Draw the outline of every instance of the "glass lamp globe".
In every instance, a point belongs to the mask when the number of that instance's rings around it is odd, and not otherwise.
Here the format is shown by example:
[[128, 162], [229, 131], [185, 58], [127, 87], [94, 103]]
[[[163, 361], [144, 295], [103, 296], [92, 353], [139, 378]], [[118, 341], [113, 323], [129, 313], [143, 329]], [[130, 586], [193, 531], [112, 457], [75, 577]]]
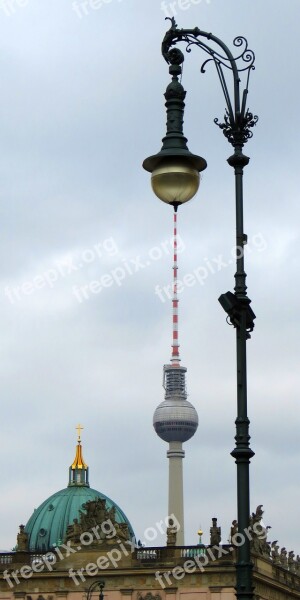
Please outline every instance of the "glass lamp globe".
[[157, 197], [167, 204], [182, 204], [188, 201], [194, 197], [198, 190], [200, 182], [200, 176], [199, 171], [195, 168], [187, 161], [180, 158], [176, 160], [173, 159], [164, 161], [157, 166], [152, 172], [151, 182], [152, 188]]

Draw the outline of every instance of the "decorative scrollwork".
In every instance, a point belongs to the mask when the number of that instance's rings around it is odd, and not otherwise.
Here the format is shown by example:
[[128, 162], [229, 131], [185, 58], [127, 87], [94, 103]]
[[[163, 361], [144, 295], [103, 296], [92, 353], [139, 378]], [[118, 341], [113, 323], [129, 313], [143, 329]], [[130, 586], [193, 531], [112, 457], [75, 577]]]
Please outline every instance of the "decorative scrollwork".
[[234, 46], [239, 47], [244, 45], [243, 49], [240, 55], [236, 57], [235, 56], [235, 61], [241, 60], [245, 62], [245, 63], [249, 63], [246, 67], [242, 68], [239, 68], [238, 71], [241, 72], [246, 70], [250, 68], [254, 69], [255, 55], [253, 51], [248, 47], [248, 42], [246, 38], [242, 36], [237, 36], [233, 41]]
[[253, 114], [248, 109], [244, 117], [240, 117], [235, 121], [233, 123], [228, 111], [226, 110], [224, 117], [224, 123], [219, 123], [219, 119], [217, 118], [214, 119], [214, 123], [222, 130], [224, 135], [233, 146], [242, 145], [247, 142], [247, 140], [253, 137], [253, 132], [249, 130], [256, 125], [258, 121], [258, 116]]
[[174, 17], [170, 18], [171, 17], [166, 17], [165, 20], [170, 20], [171, 22], [171, 26], [169, 30], [166, 33], [163, 40], [162, 45], [162, 54], [168, 64], [169, 64], [169, 59], [168, 57], [169, 51], [172, 45], [174, 45], [174, 33], [177, 29], [177, 25]]
[[[227, 46], [218, 38], [211, 33], [204, 32], [198, 28], [190, 29], [178, 29], [175, 18], [168, 18], [171, 22], [171, 27], [166, 33], [162, 45], [162, 53], [168, 64], [182, 64], [184, 57], [180, 57], [172, 46], [179, 42], [186, 42], [186, 52], [190, 53], [194, 45], [201, 48], [208, 56], [201, 66], [201, 73], [205, 73], [206, 66], [210, 62], [214, 62], [221, 85], [227, 106], [223, 124], [215, 118], [215, 123], [222, 129], [224, 134], [232, 145], [243, 144], [254, 135], [250, 129], [257, 123], [258, 117], [253, 115], [246, 107], [246, 102], [248, 91], [250, 72], [254, 69], [255, 53], [249, 48], [247, 38], [238, 35], [233, 41], [233, 45], [241, 50], [238, 55], [234, 56]], [[233, 72], [233, 100], [232, 102], [223, 68]], [[240, 95], [240, 72], [247, 72], [241, 102]], [[212, 42], [216, 46], [206, 43], [204, 39]]]
[[[210, 54], [211, 58], [206, 60], [201, 67], [201, 72], [205, 72], [202, 67], [208, 62], [217, 60], [223, 66], [232, 70], [234, 62], [238, 72], [241, 72], [253, 68], [254, 70], [255, 55], [253, 51], [249, 48], [247, 39], [242, 36], [237, 36], [233, 41], [234, 47], [242, 47], [242, 52], [235, 57], [231, 54], [222, 54], [215, 49], [209, 46], [204, 41], [197, 39], [201, 36], [211, 39], [218, 44], [220, 40], [211, 34], [202, 31], [198, 28], [191, 30], [178, 29], [174, 16], [173, 18], [165, 17], [172, 22], [171, 27], [166, 33], [162, 45], [162, 53], [167, 63], [169, 63], [169, 54], [170, 48], [178, 42], [182, 41], [187, 43], [186, 50], [190, 54], [193, 45], [195, 45], [203, 49], [206, 53]], [[242, 61], [248, 65], [239, 67], [237, 64], [238, 61]], [[225, 50], [225, 45], [221, 42], [221, 46]]]

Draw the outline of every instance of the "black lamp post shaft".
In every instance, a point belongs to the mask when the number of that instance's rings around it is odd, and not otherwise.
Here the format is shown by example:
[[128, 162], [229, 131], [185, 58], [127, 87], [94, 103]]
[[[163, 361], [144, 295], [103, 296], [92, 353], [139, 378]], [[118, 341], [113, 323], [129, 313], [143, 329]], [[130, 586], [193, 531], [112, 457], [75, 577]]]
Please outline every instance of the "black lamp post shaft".
[[250, 438], [249, 433], [249, 421], [247, 411], [247, 377], [246, 344], [249, 334], [247, 330], [247, 311], [250, 302], [247, 297], [246, 274], [244, 268], [244, 249], [246, 238], [243, 228], [243, 164], [248, 164], [248, 158], [243, 155], [241, 148], [236, 148], [235, 153], [229, 160], [229, 164], [234, 167], [235, 173], [236, 221], [236, 248], [237, 252], [235, 282], [235, 294], [240, 303], [239, 323], [236, 327], [237, 389], [237, 410], [235, 448], [231, 454], [235, 458], [237, 466], [237, 513], [239, 540], [238, 557], [236, 565], [237, 573], [236, 595], [238, 599], [251, 600], [253, 596], [252, 575], [252, 566], [250, 552], [250, 541], [245, 532], [249, 526], [250, 502], [249, 470], [250, 460], [254, 454], [249, 445]]
[[[236, 268], [234, 293], [228, 292], [222, 295], [219, 299], [236, 331], [237, 377], [237, 396], [236, 445], [231, 454], [235, 458], [237, 466], [237, 513], [239, 538], [237, 542], [237, 558], [236, 569], [237, 573], [236, 594], [238, 600], [253, 600], [252, 569], [249, 538], [245, 533], [249, 526], [250, 507], [249, 472], [250, 459], [254, 454], [250, 448], [249, 423], [247, 411], [247, 380], [246, 343], [254, 326], [255, 315], [250, 307], [251, 300], [247, 297], [246, 274], [244, 268], [244, 247], [247, 241], [243, 227], [243, 169], [249, 163], [249, 158], [243, 154], [243, 146], [252, 135], [250, 129], [257, 123], [257, 117], [250, 113], [246, 106], [250, 73], [254, 66], [255, 55], [248, 47], [247, 40], [241, 36], [234, 39], [234, 45], [241, 50], [236, 59], [226, 45], [218, 38], [197, 28], [193, 29], [178, 29], [173, 17], [171, 27], [165, 36], [162, 45], [162, 54], [169, 64], [174, 62], [175, 53], [180, 51], [173, 47], [178, 42], [185, 42], [190, 53], [192, 46], [198, 46], [209, 56], [202, 66], [201, 72], [205, 72], [205, 68], [208, 62], [214, 62], [220, 81], [226, 104], [226, 111], [223, 124], [215, 121], [233, 147], [234, 153], [227, 161], [234, 168], [235, 176], [236, 220]], [[231, 99], [224, 73], [225, 69], [232, 72], [233, 80], [233, 91]], [[240, 94], [241, 72], [246, 72], [246, 83], [242, 95]], [[208, 41], [212, 42], [216, 47], [208, 45]]]

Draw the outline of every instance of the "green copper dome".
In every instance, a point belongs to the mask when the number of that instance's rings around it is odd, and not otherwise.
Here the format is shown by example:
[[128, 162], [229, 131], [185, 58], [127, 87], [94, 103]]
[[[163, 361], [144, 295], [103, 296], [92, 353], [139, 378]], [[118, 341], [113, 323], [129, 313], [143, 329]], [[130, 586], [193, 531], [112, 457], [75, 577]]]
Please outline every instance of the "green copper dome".
[[107, 510], [113, 509], [116, 524], [117, 523], [123, 523], [127, 525], [130, 538], [134, 537], [134, 533], [131, 525], [124, 513], [111, 499], [96, 490], [90, 488], [88, 480], [88, 467], [83, 460], [81, 442], [79, 433], [75, 459], [69, 470], [69, 486], [57, 492], [44, 501], [33, 513], [25, 527], [25, 531], [28, 536], [28, 547], [30, 551], [39, 552], [46, 552], [65, 541], [68, 526], [73, 524], [75, 518], [79, 520], [81, 515], [80, 511], [85, 512], [83, 504], [97, 499], [105, 500], [105, 506]]
[[25, 530], [28, 535], [28, 542], [30, 551], [41, 552], [47, 551], [63, 542], [65, 538], [68, 525], [73, 523], [74, 518], [79, 518], [79, 511], [87, 501], [93, 500], [98, 498], [106, 500], [106, 508], [109, 509], [115, 506], [115, 513], [116, 521], [120, 523], [127, 523], [131, 537], [134, 537], [134, 532], [130, 523], [121, 509], [110, 499], [103, 494], [89, 487], [83, 486], [70, 486], [59, 491], [51, 496], [40, 505], [33, 513], [26, 525]]

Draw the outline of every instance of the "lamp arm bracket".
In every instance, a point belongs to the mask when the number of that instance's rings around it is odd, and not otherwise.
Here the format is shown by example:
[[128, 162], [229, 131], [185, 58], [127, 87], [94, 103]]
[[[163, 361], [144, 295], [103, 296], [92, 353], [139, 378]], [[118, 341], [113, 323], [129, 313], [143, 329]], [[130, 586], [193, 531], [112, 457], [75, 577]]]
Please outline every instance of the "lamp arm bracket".
[[[248, 92], [250, 72], [255, 69], [255, 53], [249, 48], [247, 38], [238, 35], [233, 41], [233, 45], [240, 49], [239, 54], [234, 57], [231, 51], [225, 43], [211, 33], [203, 31], [198, 28], [190, 29], [178, 29], [175, 18], [165, 18], [171, 22], [171, 26], [165, 35], [162, 44], [162, 55], [168, 64], [173, 63], [174, 58], [179, 50], [171, 47], [180, 42], [186, 42], [186, 52], [191, 52], [193, 45], [201, 48], [209, 57], [202, 63], [200, 71], [204, 73], [209, 62], [214, 62], [221, 85], [226, 104], [224, 123], [219, 123], [218, 119], [213, 120], [223, 131], [224, 135], [233, 146], [242, 146], [254, 134], [249, 130], [257, 123], [258, 117], [249, 111], [246, 107], [246, 103]], [[223, 69], [231, 70], [233, 77], [233, 102], [232, 102]], [[240, 90], [241, 78], [240, 74], [244, 72], [247, 74], [244, 89], [241, 97]], [[198, 38], [203, 38], [214, 43], [219, 49], [207, 44], [204, 40]]]

